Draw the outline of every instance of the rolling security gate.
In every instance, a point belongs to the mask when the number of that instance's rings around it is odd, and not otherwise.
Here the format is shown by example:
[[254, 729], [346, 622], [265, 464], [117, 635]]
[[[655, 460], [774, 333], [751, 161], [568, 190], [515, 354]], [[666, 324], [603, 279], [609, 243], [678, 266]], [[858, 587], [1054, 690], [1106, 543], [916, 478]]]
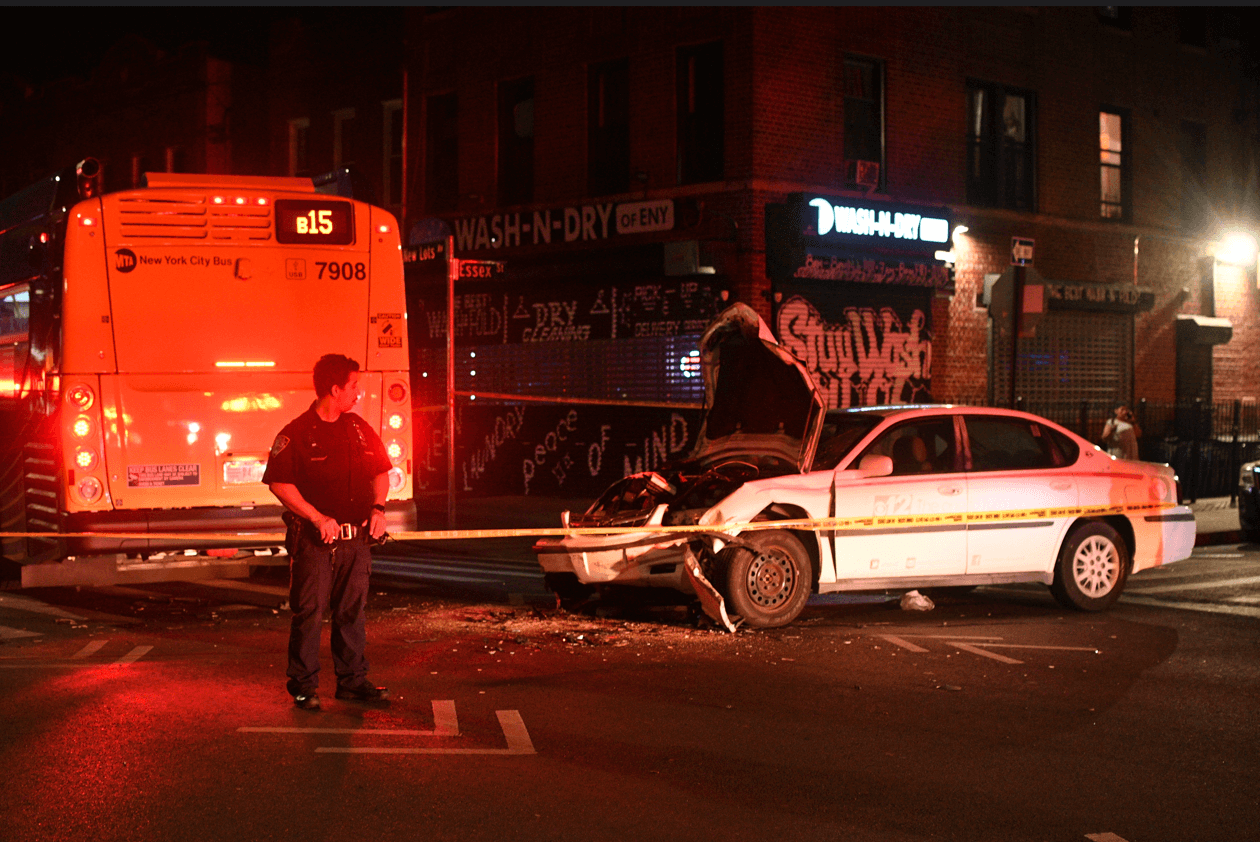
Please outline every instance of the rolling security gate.
[[[1131, 401], [1133, 361], [1133, 318], [1130, 314], [1071, 310], [1053, 310], [1044, 314], [1032, 338], [1020, 338], [1015, 395], [1023, 398], [1030, 409], [1051, 404], [1077, 403], [1084, 400], [1110, 405]], [[990, 357], [990, 380], [994, 402], [1004, 404], [1009, 387], [1010, 350], [1006, 336], [994, 336]]]

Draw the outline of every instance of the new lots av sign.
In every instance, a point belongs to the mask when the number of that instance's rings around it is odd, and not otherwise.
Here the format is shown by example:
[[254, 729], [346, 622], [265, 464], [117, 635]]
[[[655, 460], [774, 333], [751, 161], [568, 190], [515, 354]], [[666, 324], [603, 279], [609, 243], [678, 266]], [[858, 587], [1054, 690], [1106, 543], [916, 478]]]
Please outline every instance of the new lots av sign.
[[798, 224], [796, 233], [804, 244], [906, 253], [934, 255], [936, 251], [947, 249], [952, 229], [952, 221], [946, 208], [897, 204], [796, 193], [791, 204], [796, 204]]

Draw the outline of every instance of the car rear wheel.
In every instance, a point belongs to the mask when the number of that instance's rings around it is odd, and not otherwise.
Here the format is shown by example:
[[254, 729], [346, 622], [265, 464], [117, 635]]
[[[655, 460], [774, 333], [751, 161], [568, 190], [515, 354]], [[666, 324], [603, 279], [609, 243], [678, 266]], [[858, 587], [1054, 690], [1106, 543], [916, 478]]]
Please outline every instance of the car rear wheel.
[[785, 531], [752, 532], [742, 539], [743, 545], [729, 548], [722, 553], [726, 561], [724, 581], [726, 595], [735, 614], [741, 616], [749, 627], [770, 628], [789, 624], [803, 611], [812, 588], [813, 574], [811, 557], [799, 539]]
[[1051, 590], [1057, 601], [1065, 607], [1087, 611], [1100, 611], [1109, 607], [1119, 598], [1125, 583], [1130, 565], [1127, 546], [1113, 527], [1105, 523], [1096, 521], [1082, 524], [1070, 532], [1061, 549]]

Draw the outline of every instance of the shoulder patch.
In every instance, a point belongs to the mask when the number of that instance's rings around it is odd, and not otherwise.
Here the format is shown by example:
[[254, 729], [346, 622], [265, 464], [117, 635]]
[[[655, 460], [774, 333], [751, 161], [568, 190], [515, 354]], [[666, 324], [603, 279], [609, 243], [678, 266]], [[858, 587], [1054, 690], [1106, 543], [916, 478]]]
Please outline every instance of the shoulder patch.
[[271, 449], [270, 454], [273, 457], [277, 456], [287, 447], [291, 440], [286, 435], [278, 435], [275, 440]]

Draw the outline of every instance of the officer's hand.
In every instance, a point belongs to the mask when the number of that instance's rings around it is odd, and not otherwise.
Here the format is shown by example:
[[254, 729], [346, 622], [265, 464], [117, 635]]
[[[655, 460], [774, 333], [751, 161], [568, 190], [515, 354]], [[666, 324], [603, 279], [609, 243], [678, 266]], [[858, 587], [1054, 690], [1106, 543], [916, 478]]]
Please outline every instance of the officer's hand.
[[332, 544], [339, 538], [339, 529], [337, 521], [330, 517], [322, 516], [314, 522], [319, 531], [321, 539], [325, 544]]
[[371, 515], [368, 523], [369, 533], [373, 540], [379, 540], [385, 533], [387, 527], [385, 513], [374, 509]]

